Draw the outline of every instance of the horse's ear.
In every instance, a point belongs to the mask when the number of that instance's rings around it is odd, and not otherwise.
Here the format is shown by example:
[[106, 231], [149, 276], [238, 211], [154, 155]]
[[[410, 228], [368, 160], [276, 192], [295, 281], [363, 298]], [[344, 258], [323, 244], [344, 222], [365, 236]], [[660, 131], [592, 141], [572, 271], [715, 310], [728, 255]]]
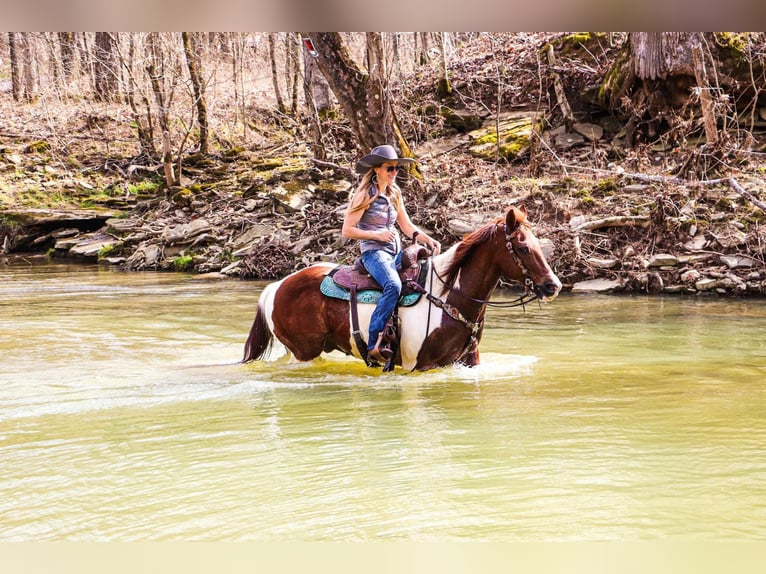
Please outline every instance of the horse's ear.
[[521, 205], [518, 207], [511, 207], [508, 212], [506, 219], [506, 224], [508, 228], [511, 232], [518, 228], [526, 219], [527, 215], [527, 211], [525, 205]]

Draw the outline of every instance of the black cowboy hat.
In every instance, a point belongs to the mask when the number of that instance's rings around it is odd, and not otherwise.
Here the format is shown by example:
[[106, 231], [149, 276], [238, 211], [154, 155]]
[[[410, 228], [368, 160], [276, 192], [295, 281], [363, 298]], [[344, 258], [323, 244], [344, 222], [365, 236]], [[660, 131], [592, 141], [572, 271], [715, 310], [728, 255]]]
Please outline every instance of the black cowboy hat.
[[410, 164], [416, 161], [411, 158], [399, 158], [393, 146], [387, 144], [378, 146], [372, 149], [370, 153], [362, 157], [356, 164], [356, 171], [361, 174], [365, 173], [370, 169], [381, 165], [386, 162], [396, 161], [399, 165], [406, 164]]

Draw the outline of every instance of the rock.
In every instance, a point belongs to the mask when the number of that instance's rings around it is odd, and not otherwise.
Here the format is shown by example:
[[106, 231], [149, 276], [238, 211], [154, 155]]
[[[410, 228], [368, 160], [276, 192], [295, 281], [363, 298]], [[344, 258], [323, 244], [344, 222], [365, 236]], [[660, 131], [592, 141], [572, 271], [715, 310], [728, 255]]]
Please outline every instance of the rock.
[[706, 278], [695, 282], [695, 288], [699, 291], [706, 291], [713, 290], [717, 288], [719, 284], [719, 280], [712, 278]]
[[591, 266], [602, 269], [609, 269], [614, 267], [620, 262], [616, 259], [608, 259], [592, 258], [588, 258], [587, 261]]
[[190, 242], [194, 238], [199, 235], [210, 232], [213, 228], [207, 220], [200, 218], [185, 224], [178, 225], [167, 230], [162, 234], [161, 238], [169, 244]]
[[749, 268], [753, 267], [754, 263], [753, 258], [736, 255], [722, 255], [720, 258], [723, 263], [730, 269], [741, 268]]
[[553, 143], [558, 149], [565, 150], [585, 143], [585, 139], [582, 135], [575, 133], [564, 133], [553, 138]]
[[513, 159], [524, 153], [528, 149], [534, 126], [539, 127], [543, 119], [543, 115], [537, 111], [511, 112], [499, 115], [499, 125], [495, 124], [494, 118], [487, 122], [486, 127], [469, 132], [469, 136], [475, 141], [469, 149], [472, 155], [488, 160], [494, 160], [497, 152], [507, 159]]
[[693, 283], [699, 280], [702, 274], [696, 269], [691, 269], [681, 274], [680, 279], [685, 283]]
[[573, 124], [573, 129], [588, 140], [593, 141], [601, 139], [603, 136], [604, 131], [601, 126], [589, 123], [582, 123], [578, 122]]
[[448, 222], [448, 229], [453, 235], [460, 236], [470, 233], [477, 229], [481, 225], [482, 221], [477, 217], [472, 217], [467, 220], [465, 219], [450, 219]]
[[678, 258], [670, 254], [658, 254], [651, 257], [648, 263], [648, 267], [655, 267], [676, 266], [678, 263]]
[[120, 241], [111, 236], [105, 234], [101, 232], [95, 232], [97, 233], [81, 236], [70, 248], [68, 252], [70, 256], [88, 258], [97, 258], [99, 254], [103, 250], [119, 245]]
[[237, 251], [249, 246], [263, 237], [267, 237], [273, 233], [274, 229], [273, 225], [261, 224], [252, 224], [244, 233], [238, 236], [226, 245], [234, 251]]
[[301, 211], [311, 199], [311, 194], [307, 189], [291, 192], [281, 186], [277, 186], [272, 191], [270, 195], [275, 207], [275, 210], [280, 213], [293, 213]]
[[702, 233], [701, 233], [696, 235], [690, 240], [683, 244], [684, 249], [691, 251], [698, 251], [704, 249], [708, 245], [708, 241]]
[[746, 234], [734, 226], [729, 225], [720, 233], [716, 234], [716, 241], [724, 248], [734, 248], [744, 243], [746, 239]]
[[127, 233], [135, 231], [141, 224], [136, 220], [131, 218], [119, 219], [121, 218], [111, 218], [105, 221], [107, 228], [110, 232], [121, 233]]
[[599, 278], [600, 279], [595, 279], [578, 282], [573, 285], [572, 292], [606, 292], [613, 291], [622, 287], [622, 281]]

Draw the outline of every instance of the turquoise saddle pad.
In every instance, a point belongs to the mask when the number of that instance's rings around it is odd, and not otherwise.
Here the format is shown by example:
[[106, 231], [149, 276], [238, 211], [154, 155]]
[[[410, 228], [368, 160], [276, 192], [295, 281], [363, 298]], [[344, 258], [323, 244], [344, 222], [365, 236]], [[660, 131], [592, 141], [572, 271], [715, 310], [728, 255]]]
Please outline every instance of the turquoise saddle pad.
[[[320, 286], [321, 293], [329, 297], [343, 300], [350, 301], [350, 291], [338, 286], [330, 276], [325, 276]], [[357, 292], [357, 299], [358, 303], [376, 304], [382, 295], [382, 291], [372, 290], [362, 290]], [[413, 306], [420, 298], [421, 294], [416, 292], [399, 297], [399, 306]]]

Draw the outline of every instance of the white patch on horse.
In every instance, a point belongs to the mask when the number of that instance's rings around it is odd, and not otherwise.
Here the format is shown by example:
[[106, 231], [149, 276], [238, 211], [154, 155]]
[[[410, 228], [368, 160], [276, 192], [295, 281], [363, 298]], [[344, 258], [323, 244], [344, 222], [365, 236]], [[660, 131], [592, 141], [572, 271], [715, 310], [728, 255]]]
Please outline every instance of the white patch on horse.
[[[441, 325], [443, 316], [443, 310], [433, 304], [423, 295], [418, 302], [412, 306], [399, 308], [401, 331], [400, 349], [401, 357], [401, 365], [404, 370], [413, 370], [416, 364], [418, 355], [426, 337]], [[358, 308], [359, 331], [365, 345], [368, 345], [369, 331], [369, 324], [376, 305], [359, 303]], [[425, 288], [435, 296], [442, 299], [445, 295], [446, 289], [439, 278], [429, 273], [426, 278]], [[455, 250], [451, 249], [437, 258], [432, 259], [436, 273], [443, 275], [444, 271], [453, 260]], [[355, 356], [360, 357], [354, 340], [353, 333], [349, 333], [349, 339]], [[353, 331], [353, 325], [351, 321], [351, 311], [349, 306], [349, 324]]]

